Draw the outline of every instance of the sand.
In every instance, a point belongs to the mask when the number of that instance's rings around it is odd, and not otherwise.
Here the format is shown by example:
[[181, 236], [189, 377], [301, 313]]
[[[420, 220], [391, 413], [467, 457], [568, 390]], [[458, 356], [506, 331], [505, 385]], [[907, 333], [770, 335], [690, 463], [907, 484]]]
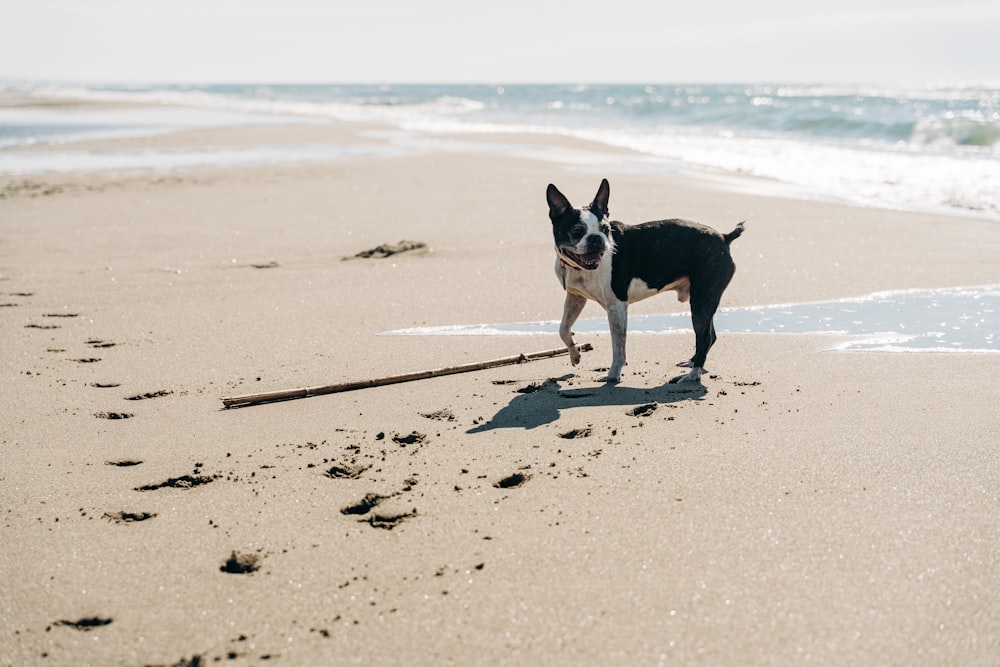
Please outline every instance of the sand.
[[[610, 178], [612, 216], [627, 222], [677, 215], [727, 230], [745, 218], [748, 232], [732, 246], [738, 270], [723, 307], [854, 297], [887, 289], [1000, 282], [1000, 225], [990, 221], [878, 210], [767, 196], [678, 175], [601, 168], [599, 147], [562, 140], [499, 137], [494, 151], [431, 146], [409, 157], [360, 156], [322, 164], [0, 178], [0, 453], [0, 580], [0, 665], [647, 664], [989, 665], [1000, 655], [1000, 460], [997, 456], [1000, 355], [830, 353], [838, 337], [722, 334], [701, 387], [684, 391], [664, 384], [693, 348], [693, 335], [632, 336], [622, 385], [596, 382], [611, 358], [608, 336], [580, 338], [596, 347], [573, 369], [565, 357], [402, 385], [223, 411], [222, 396], [370, 378], [559, 347], [552, 337], [377, 337], [377, 333], [409, 326], [557, 319], [562, 311], [543, 190], [552, 181], [579, 204]], [[288, 142], [378, 143], [362, 126], [319, 125], [202, 131], [100, 144], [104, 147]], [[427, 243], [427, 251], [347, 261], [341, 258], [403, 239]], [[684, 308], [669, 295], [640, 303], [633, 312], [674, 312]], [[567, 150], [590, 157], [582, 169], [562, 164]], [[621, 151], [606, 151], [607, 164], [620, 165]]]

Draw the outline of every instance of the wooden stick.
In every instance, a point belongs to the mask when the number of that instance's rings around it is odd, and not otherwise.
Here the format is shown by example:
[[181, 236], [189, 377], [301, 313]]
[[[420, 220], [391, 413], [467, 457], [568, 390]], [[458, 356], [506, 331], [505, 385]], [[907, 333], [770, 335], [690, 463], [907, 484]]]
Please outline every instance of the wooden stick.
[[[289, 400], [408, 382], [442, 376], [522, 363], [559, 356], [568, 353], [567, 347], [525, 354], [431, 370], [420, 371], [381, 378], [336, 384], [226, 397], [221, 398], [225, 408], [234, 408], [270, 402]], [[594, 348], [588, 343], [578, 346], [581, 352], [590, 351]]]

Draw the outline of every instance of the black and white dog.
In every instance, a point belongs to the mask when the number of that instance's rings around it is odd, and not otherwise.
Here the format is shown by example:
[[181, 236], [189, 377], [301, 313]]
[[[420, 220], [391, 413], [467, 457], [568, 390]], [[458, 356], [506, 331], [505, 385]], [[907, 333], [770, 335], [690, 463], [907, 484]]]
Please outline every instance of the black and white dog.
[[549, 185], [546, 192], [557, 254], [556, 273], [567, 294], [560, 329], [560, 337], [567, 346], [572, 365], [579, 363], [580, 353], [574, 341], [572, 327], [590, 298], [607, 310], [613, 350], [612, 362], [604, 382], [619, 382], [626, 358], [627, 305], [667, 290], [676, 290], [680, 302], [690, 301], [696, 348], [694, 357], [677, 365], [692, 369], [675, 381], [699, 381], [708, 352], [716, 340], [713, 318], [724, 292], [736, 270], [728, 246], [743, 233], [743, 222], [726, 235], [698, 223], [677, 219], [654, 221], [632, 226], [608, 219], [609, 183], [604, 178], [590, 207], [576, 209], [554, 185]]

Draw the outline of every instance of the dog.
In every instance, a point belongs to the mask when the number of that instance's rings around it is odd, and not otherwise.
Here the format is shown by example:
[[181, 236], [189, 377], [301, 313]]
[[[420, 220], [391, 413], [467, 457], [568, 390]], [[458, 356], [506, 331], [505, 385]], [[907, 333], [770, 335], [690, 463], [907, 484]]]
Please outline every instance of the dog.
[[678, 219], [654, 221], [631, 226], [609, 219], [609, 182], [603, 178], [592, 204], [577, 210], [554, 185], [549, 183], [546, 194], [557, 255], [555, 270], [566, 295], [559, 333], [568, 350], [572, 365], [578, 365], [581, 355], [573, 337], [572, 328], [589, 299], [597, 302], [607, 311], [613, 351], [611, 367], [601, 381], [617, 383], [626, 364], [627, 313], [629, 304], [668, 290], [676, 291], [680, 303], [689, 300], [696, 343], [694, 356], [678, 365], [691, 368], [687, 374], [674, 378], [670, 382], [700, 381], [707, 356], [717, 337], [713, 321], [723, 293], [735, 273], [735, 265], [729, 250], [729, 245], [743, 233], [744, 223], [740, 222], [733, 231], [723, 234], [699, 223]]

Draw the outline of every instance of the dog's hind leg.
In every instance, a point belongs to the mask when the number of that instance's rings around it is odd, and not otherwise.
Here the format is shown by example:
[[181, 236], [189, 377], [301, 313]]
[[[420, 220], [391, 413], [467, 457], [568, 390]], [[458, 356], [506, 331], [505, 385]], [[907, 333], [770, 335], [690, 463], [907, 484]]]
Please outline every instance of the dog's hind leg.
[[[711, 350], [717, 337], [715, 334], [715, 321], [714, 316], [709, 323], [709, 328], [708, 349]], [[694, 357], [690, 357], [692, 358], [677, 362], [677, 368], [690, 368], [694, 366]], [[695, 329], [695, 345], [697, 350], [698, 325], [694, 322], [694, 312], [691, 315], [691, 322]]]
[[[716, 331], [714, 325], [714, 316], [710, 324], [710, 332], [708, 348], [711, 349], [717, 339]], [[677, 363], [676, 366], [682, 368], [692, 368], [695, 356]]]
[[691, 285], [691, 307], [692, 323], [696, 340], [696, 348], [694, 356], [688, 361], [679, 363], [678, 366], [691, 368], [689, 373], [674, 380], [679, 382], [688, 381], [697, 381], [701, 376], [708, 353], [717, 340], [714, 318], [724, 292], [735, 272], [735, 265], [727, 253], [719, 272], [715, 272], [715, 279], [706, 286], [701, 281]]
[[692, 323], [695, 335], [696, 348], [694, 356], [688, 361], [682, 362], [677, 366], [686, 367], [692, 369], [685, 375], [675, 378], [676, 382], [698, 381], [703, 371], [704, 365], [709, 351], [716, 341], [717, 337], [714, 325], [714, 315], [721, 299], [721, 289], [720, 291], [696, 292], [692, 294], [691, 305]]

